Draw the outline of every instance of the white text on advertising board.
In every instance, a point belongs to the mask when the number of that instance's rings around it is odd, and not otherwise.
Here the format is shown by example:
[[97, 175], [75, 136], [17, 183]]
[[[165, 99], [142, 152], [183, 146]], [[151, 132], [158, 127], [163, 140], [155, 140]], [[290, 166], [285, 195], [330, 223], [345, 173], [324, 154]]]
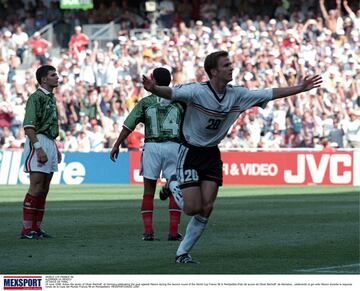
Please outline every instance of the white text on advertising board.
[[306, 176], [305, 177], [306, 165], [309, 170], [311, 179], [313, 183], [322, 183], [325, 177], [325, 174], [328, 168], [329, 170], [329, 179], [331, 183], [336, 184], [346, 184], [351, 182], [352, 174], [351, 170], [345, 170], [340, 175], [339, 170], [339, 165], [341, 164], [345, 167], [350, 167], [352, 163], [352, 159], [350, 155], [342, 154], [325, 154], [321, 155], [320, 160], [317, 166], [314, 155], [310, 154], [297, 154], [297, 168], [294, 174], [291, 170], [284, 170], [284, 178], [285, 182], [290, 183], [304, 183]]
[[[21, 163], [22, 151], [5, 151], [0, 153], [0, 185], [8, 184], [10, 185], [14, 185], [18, 183], [25, 184], [29, 184], [29, 175], [23, 172], [24, 165]], [[62, 163], [58, 164], [58, 172], [55, 172], [52, 180], [52, 184], [60, 184], [62, 180], [65, 184], [74, 185], [81, 184], [84, 180], [86, 172], [84, 165], [78, 162], [71, 162], [67, 164], [65, 161], [65, 155], [63, 155]]]

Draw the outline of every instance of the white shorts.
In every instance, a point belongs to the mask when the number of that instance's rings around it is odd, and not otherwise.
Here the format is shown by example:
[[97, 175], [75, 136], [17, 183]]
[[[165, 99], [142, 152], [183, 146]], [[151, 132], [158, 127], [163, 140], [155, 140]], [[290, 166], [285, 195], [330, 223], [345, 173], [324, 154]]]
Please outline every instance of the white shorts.
[[158, 143], [152, 142], [148, 142], [144, 144], [142, 152], [141, 160], [140, 165], [140, 175], [147, 179], [156, 180], [160, 177], [160, 173], [162, 172], [162, 177], [168, 180], [172, 175], [176, 175], [176, 168], [179, 144], [174, 142], [166, 142]]
[[39, 164], [37, 160], [37, 156], [36, 151], [32, 144], [27, 136], [24, 148], [24, 160], [25, 158], [24, 167], [24, 172], [28, 173], [33, 172], [40, 172], [49, 173], [58, 171], [58, 162], [57, 147], [54, 140], [50, 139], [46, 136], [42, 134], [36, 134], [37, 138], [46, 154], [47, 154], [48, 160], [45, 164]]

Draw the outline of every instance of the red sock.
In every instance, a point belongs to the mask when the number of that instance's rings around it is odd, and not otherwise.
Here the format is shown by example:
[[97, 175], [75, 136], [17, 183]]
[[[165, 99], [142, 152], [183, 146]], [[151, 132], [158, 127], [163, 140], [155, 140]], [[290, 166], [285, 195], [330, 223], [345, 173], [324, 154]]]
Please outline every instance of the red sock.
[[39, 197], [38, 197], [36, 213], [36, 224], [35, 226], [36, 230], [40, 230], [40, 227], [44, 216], [45, 210], [46, 196], [41, 196]]
[[178, 233], [178, 227], [180, 223], [181, 211], [178, 207], [172, 195], [170, 195], [169, 198], [169, 216], [170, 220], [169, 227], [169, 234], [172, 236], [176, 236]]
[[144, 233], [153, 233], [153, 222], [152, 224], [153, 216], [153, 211], [154, 205], [153, 201], [154, 197], [152, 195], [144, 194], [143, 197], [141, 208], [141, 212], [143, 221], [144, 229]]
[[38, 197], [30, 195], [31, 194], [27, 193], [24, 200], [23, 205], [23, 227], [22, 232], [25, 233], [29, 231], [34, 230], [34, 225], [36, 225], [36, 219], [37, 221], [36, 215], [37, 211], [36, 210], [38, 201]]

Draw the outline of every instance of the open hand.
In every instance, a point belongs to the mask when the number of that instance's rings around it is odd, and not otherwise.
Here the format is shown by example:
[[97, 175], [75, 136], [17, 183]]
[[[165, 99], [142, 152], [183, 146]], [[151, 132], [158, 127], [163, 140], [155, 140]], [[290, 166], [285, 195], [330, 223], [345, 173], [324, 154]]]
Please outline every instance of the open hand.
[[39, 167], [40, 166], [44, 165], [48, 160], [48, 159], [47, 155], [43, 149], [44, 148], [38, 148], [36, 151], [37, 159]]
[[314, 76], [306, 76], [303, 80], [302, 84], [301, 84], [303, 92], [311, 90], [311, 89], [320, 87], [320, 86], [322, 82], [322, 78], [320, 75], [316, 75]]

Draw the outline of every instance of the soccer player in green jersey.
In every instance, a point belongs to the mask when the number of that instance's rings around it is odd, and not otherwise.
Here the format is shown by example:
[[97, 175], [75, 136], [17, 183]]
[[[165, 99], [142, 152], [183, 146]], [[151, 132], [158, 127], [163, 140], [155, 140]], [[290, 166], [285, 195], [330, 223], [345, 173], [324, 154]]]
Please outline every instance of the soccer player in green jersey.
[[24, 148], [24, 154], [25, 160], [24, 171], [30, 175], [30, 185], [23, 203], [23, 226], [21, 234], [21, 238], [26, 239], [32, 239], [47, 238], [52, 237], [40, 228], [44, 215], [46, 198], [49, 191], [49, 186], [54, 172], [58, 171], [58, 165], [61, 161], [61, 154], [58, 149], [54, 139], [59, 135], [58, 118], [58, 113], [56, 105], [56, 100], [52, 92], [54, 88], [58, 86], [59, 77], [54, 66], [45, 65], [38, 68], [36, 72], [36, 78], [39, 84], [38, 88], [27, 100], [24, 120], [23, 125], [26, 136], [26, 140]]
[[[178, 103], [171, 103], [155, 95], [150, 95], [142, 99], [134, 108], [124, 122], [123, 128], [110, 153], [110, 160], [115, 161], [118, 155], [120, 145], [135, 128], [138, 123], [142, 122], [145, 126], [145, 141], [141, 161], [141, 174], [144, 178], [144, 189], [141, 210], [144, 227], [144, 233], [143, 240], [151, 241], [155, 239], [152, 220], [153, 216], [154, 202], [154, 196], [156, 188], [156, 184], [161, 172], [163, 177], [167, 180], [176, 173], [177, 154], [180, 140], [180, 124], [183, 113], [183, 107]], [[178, 232], [178, 226], [180, 222], [181, 211], [177, 206], [172, 195], [169, 195], [169, 214], [170, 218], [168, 240], [181, 240], [182, 236]], [[156, 68], [153, 72], [153, 77], [156, 83], [161, 86], [169, 86], [171, 79], [170, 72], [164, 68]]]

